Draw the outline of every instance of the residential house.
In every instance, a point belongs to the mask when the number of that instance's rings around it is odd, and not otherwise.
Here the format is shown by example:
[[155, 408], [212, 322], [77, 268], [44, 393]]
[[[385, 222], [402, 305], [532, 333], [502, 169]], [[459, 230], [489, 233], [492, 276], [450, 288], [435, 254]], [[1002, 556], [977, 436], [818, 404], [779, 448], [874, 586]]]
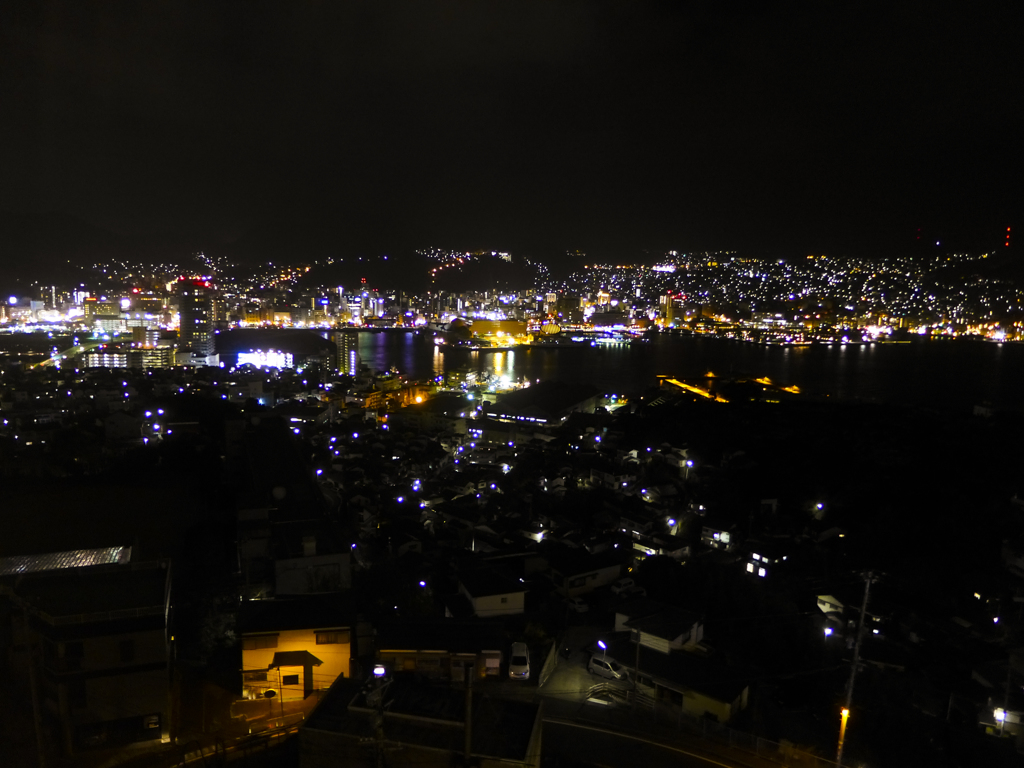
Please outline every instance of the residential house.
[[548, 574], [555, 586], [558, 593], [565, 597], [574, 597], [591, 592], [598, 587], [613, 584], [622, 574], [622, 558], [617, 551], [612, 550], [597, 554], [591, 554], [584, 549], [559, 548], [546, 554], [548, 565]]
[[[653, 698], [660, 706], [679, 710], [680, 714], [726, 722], [748, 706], [749, 687], [740, 671], [724, 665], [701, 653], [679, 650], [664, 651], [644, 642], [637, 644], [634, 639], [638, 633], [635, 628], [631, 633], [619, 633], [608, 638], [606, 655], [631, 671], [638, 678], [638, 691]], [[644, 631], [643, 635], [650, 637], [654, 633]]]
[[459, 574], [459, 593], [446, 600], [446, 616], [458, 618], [469, 615], [484, 618], [506, 615], [523, 614], [525, 604], [525, 584], [522, 580], [518, 581], [497, 571], [481, 568], [474, 568]]
[[270, 689], [283, 701], [304, 699], [315, 691], [327, 689], [338, 677], [350, 677], [352, 665], [352, 640], [355, 618], [350, 597], [339, 594], [285, 597], [272, 600], [244, 601], [240, 606], [237, 625], [241, 637], [242, 669], [242, 696], [249, 699], [262, 698]]
[[377, 627], [376, 644], [376, 658], [390, 670], [415, 672], [430, 680], [464, 682], [468, 673], [481, 677], [498, 676], [503, 658], [502, 650], [506, 644], [504, 634], [499, 626], [490, 622], [443, 620], [443, 621], [404, 623]]
[[698, 647], [703, 638], [703, 618], [698, 614], [644, 597], [637, 597], [616, 608], [615, 621], [615, 632], [633, 632], [633, 639], [642, 645], [664, 653]]
[[327, 519], [293, 520], [280, 520], [276, 510], [267, 506], [255, 506], [238, 511], [238, 553], [242, 584], [242, 596], [246, 599], [264, 599], [278, 595], [308, 594], [348, 590], [351, 586], [351, 549], [340, 540]]
[[737, 543], [734, 534], [730, 529], [718, 528], [710, 526], [702, 526], [701, 542], [708, 548], [726, 551], [731, 551], [736, 547]]
[[9, 590], [13, 601], [14, 637], [23, 640], [15, 646], [30, 650], [31, 658], [23, 650], [11, 659], [20, 670], [38, 662], [38, 695], [45, 722], [54, 727], [68, 755], [88, 746], [111, 745], [170, 738], [170, 677], [171, 639], [168, 632], [171, 578], [169, 561], [136, 564], [124, 562], [30, 573], [19, 578]]
[[745, 547], [748, 556], [745, 568], [747, 573], [763, 578], [769, 577], [777, 572], [784, 562], [788, 561], [788, 548], [775, 542], [749, 541]]

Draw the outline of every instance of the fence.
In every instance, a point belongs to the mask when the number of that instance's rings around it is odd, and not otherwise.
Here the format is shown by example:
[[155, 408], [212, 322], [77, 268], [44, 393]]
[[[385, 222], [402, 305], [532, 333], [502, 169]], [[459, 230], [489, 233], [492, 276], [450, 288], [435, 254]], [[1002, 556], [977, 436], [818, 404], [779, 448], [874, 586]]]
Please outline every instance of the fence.
[[685, 713], [680, 706], [657, 700], [641, 692], [629, 692], [628, 699], [636, 711], [642, 711], [644, 720], [663, 726], [672, 726], [676, 729], [731, 748], [743, 750], [786, 765], [813, 768], [840, 768], [835, 761], [799, 749], [789, 744], [782, 744], [741, 731], [711, 720]]

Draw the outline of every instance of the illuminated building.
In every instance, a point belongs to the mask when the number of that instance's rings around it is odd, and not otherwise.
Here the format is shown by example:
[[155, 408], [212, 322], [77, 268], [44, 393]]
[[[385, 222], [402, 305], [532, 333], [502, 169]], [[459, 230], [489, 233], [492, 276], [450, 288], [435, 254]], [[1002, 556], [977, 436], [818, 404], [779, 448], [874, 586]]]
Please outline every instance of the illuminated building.
[[87, 325], [92, 326], [97, 316], [108, 316], [118, 317], [120, 313], [119, 305], [115, 302], [105, 300], [101, 301], [94, 297], [88, 297], [83, 302], [84, 318]]
[[341, 330], [333, 334], [337, 350], [337, 368], [340, 375], [357, 376], [359, 363], [358, 350], [358, 332], [350, 330]]
[[245, 364], [251, 364], [259, 367], [294, 368], [300, 369], [315, 364], [320, 370], [333, 369], [336, 361], [336, 348], [334, 342], [327, 338], [327, 332], [315, 332], [305, 329], [248, 328], [223, 331], [214, 335], [217, 361], [227, 367]]
[[170, 346], [130, 347], [125, 344], [108, 344], [99, 349], [82, 354], [79, 358], [79, 364], [84, 368], [166, 368], [174, 366], [175, 362], [174, 350]]
[[675, 317], [674, 296], [670, 293], [661, 296], [660, 302], [665, 325], [669, 326], [673, 324]]
[[190, 350], [197, 356], [204, 357], [212, 354], [213, 289], [207, 280], [181, 278], [176, 286], [179, 299], [179, 344], [181, 348]]
[[240, 352], [237, 356], [237, 365], [252, 365], [257, 367], [286, 368], [293, 368], [293, 354], [274, 350], [264, 350], [260, 349], [247, 352]]
[[82, 363], [85, 368], [128, 368], [128, 356], [126, 350], [114, 349], [116, 350], [107, 350], [90, 352], [82, 356]]
[[132, 329], [132, 341], [142, 347], [149, 348], [157, 346], [160, 338], [160, 331], [157, 329], [151, 329], [141, 326], [134, 326]]

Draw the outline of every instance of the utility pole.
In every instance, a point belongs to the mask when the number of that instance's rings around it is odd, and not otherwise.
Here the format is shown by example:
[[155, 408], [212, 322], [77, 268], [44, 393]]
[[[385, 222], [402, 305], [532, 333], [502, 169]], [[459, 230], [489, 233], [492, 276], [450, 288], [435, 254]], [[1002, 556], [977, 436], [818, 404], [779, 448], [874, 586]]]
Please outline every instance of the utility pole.
[[845, 707], [842, 711], [842, 719], [836, 760], [837, 764], [841, 768], [846, 726], [852, 702], [855, 679], [859, 663], [860, 646], [863, 635], [864, 624], [869, 596], [870, 586], [874, 579], [873, 572], [869, 571], [866, 575], [865, 587], [854, 647], [854, 651], [847, 691]]
[[636, 642], [634, 677], [634, 684], [633, 688], [634, 694], [634, 707], [639, 706], [639, 693], [638, 686], [640, 671], [639, 666], [641, 641], [642, 637], [642, 632], [638, 629], [636, 630]]
[[475, 671], [475, 665], [472, 669], [466, 668], [465, 722], [464, 735], [464, 765], [470, 766], [472, 758], [472, 709], [473, 703], [472, 688], [473, 678]]
[[373, 743], [375, 752], [375, 768], [385, 768], [386, 762], [385, 757], [386, 743], [384, 737], [384, 693], [391, 681], [386, 680], [387, 670], [383, 665], [377, 664], [373, 669], [372, 689], [368, 690], [366, 695], [367, 703], [375, 706], [376, 712], [375, 735], [372, 739], [365, 740]]
[[22, 603], [23, 613], [23, 636], [28, 655], [28, 665], [31, 700], [39, 766], [39, 768], [46, 768], [43, 726], [40, 703], [36, 665], [37, 658], [30, 630], [29, 613], [27, 603]]

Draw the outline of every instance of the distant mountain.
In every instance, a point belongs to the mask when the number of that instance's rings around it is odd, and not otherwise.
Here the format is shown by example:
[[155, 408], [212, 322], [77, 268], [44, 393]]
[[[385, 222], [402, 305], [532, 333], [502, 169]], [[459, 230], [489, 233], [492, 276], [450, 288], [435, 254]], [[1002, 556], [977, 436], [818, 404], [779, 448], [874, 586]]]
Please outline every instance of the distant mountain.
[[102, 259], [128, 257], [129, 248], [122, 238], [111, 232], [98, 228], [62, 212], [51, 212], [39, 214], [18, 214], [0, 210], [0, 280], [44, 280], [65, 281], [73, 278], [77, 272], [72, 265], [86, 265]]
[[123, 260], [128, 263], [153, 264], [164, 262], [185, 263], [194, 251], [203, 250], [204, 237], [192, 234], [175, 234], [127, 236], [97, 226], [61, 211], [31, 214], [21, 214], [0, 210], [0, 284], [31, 281], [63, 283], [80, 279], [82, 272], [78, 267], [88, 267], [97, 262]]

